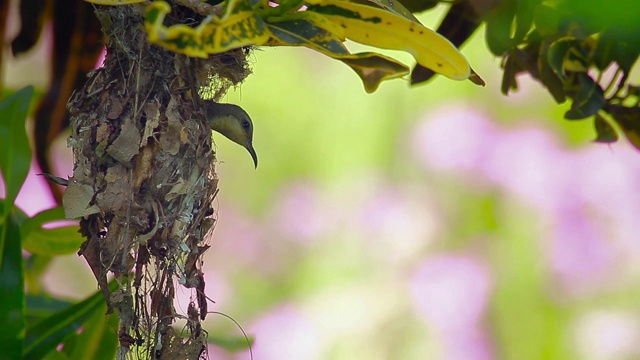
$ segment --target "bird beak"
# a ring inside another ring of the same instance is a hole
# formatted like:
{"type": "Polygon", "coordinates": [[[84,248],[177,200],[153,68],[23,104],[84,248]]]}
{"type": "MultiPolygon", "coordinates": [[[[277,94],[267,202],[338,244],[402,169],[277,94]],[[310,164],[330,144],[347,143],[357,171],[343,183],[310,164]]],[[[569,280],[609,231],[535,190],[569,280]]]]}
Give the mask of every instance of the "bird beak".
{"type": "Polygon", "coordinates": [[[251,142],[249,142],[246,147],[252,158],[256,169],[257,169],[258,161],[257,155],[253,147],[251,142]]]}

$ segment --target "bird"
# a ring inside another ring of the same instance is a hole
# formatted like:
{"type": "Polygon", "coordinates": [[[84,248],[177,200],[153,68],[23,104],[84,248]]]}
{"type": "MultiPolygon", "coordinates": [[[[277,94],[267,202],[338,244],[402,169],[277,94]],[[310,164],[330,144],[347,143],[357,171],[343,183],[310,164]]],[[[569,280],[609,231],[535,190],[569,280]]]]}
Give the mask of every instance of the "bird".
{"type": "Polygon", "coordinates": [[[258,158],[252,144],[253,138],[253,124],[251,119],[247,112],[238,105],[225,103],[218,103],[214,101],[205,101],[205,115],[211,129],[221,134],[230,140],[244,147],[250,153],[256,169],[258,165],[258,158]]]}

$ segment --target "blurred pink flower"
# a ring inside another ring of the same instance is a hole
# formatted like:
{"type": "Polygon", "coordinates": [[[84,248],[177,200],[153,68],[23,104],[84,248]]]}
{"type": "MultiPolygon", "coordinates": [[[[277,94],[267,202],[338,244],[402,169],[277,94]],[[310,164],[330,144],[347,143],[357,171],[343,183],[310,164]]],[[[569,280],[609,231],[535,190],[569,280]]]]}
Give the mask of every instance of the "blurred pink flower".
{"type": "Polygon", "coordinates": [[[484,162],[480,164],[482,174],[485,178],[507,190],[512,194],[543,211],[555,209],[564,201],[566,179],[572,170],[565,153],[560,149],[557,142],[549,132],[539,128],[526,128],[515,130],[498,132],[496,137],[490,140],[492,144],[484,162]]]}
{"type": "Polygon", "coordinates": [[[460,255],[439,255],[426,260],[415,272],[411,280],[411,291],[413,300],[420,315],[431,326],[443,331],[447,331],[453,329],[458,330],[479,324],[487,306],[492,286],[492,279],[488,269],[473,257],[460,255]]]}
{"type": "MultiPolygon", "coordinates": [[[[253,324],[248,327],[247,333],[256,338],[253,348],[254,359],[267,360],[282,360],[293,359],[297,360],[314,359],[320,359],[324,346],[322,338],[311,320],[306,318],[303,312],[291,305],[283,305],[259,317],[253,324]]],[[[237,359],[248,359],[248,350],[237,355],[237,359]]]]}
{"type": "Polygon", "coordinates": [[[474,182],[488,183],[538,210],[536,221],[551,224],[549,241],[542,235],[539,240],[546,245],[551,268],[562,284],[575,290],[583,285],[594,285],[593,279],[607,275],[606,270],[627,256],[637,256],[640,252],[640,244],[637,240],[640,228],[637,216],[640,210],[640,155],[624,141],[611,147],[593,143],[581,149],[567,149],[551,131],[531,126],[501,129],[494,126],[489,119],[463,107],[444,107],[428,116],[415,132],[414,144],[417,155],[425,167],[445,170],[474,182]]]}
{"type": "Polygon", "coordinates": [[[579,208],[569,208],[564,212],[559,212],[556,225],[552,228],[551,242],[548,250],[553,278],[559,281],[563,288],[573,291],[585,290],[602,285],[602,281],[606,281],[612,266],[616,260],[616,253],[614,247],[604,241],[605,235],[597,222],[590,221],[585,213],[579,208]]]}
{"type": "Polygon", "coordinates": [[[330,212],[328,207],[324,206],[323,201],[326,197],[314,184],[307,182],[288,183],[279,197],[272,211],[273,220],[272,223],[276,226],[276,230],[283,234],[285,238],[295,242],[304,243],[321,239],[321,234],[327,231],[331,221],[327,218],[330,212]]]}
{"type": "Polygon", "coordinates": [[[493,281],[489,269],[473,256],[459,255],[440,255],[426,260],[415,272],[411,279],[410,288],[413,302],[420,317],[431,328],[442,343],[444,359],[492,359],[492,348],[489,337],[482,331],[482,325],[491,293],[493,281]]]}
{"type": "Polygon", "coordinates": [[[479,327],[469,329],[462,329],[458,332],[446,334],[448,335],[442,338],[443,346],[443,354],[442,359],[451,360],[489,360],[495,358],[492,343],[483,328],[479,327]]]}
{"type": "Polygon", "coordinates": [[[603,309],[588,312],[577,317],[572,327],[573,346],[576,350],[577,355],[582,359],[638,359],[640,355],[640,326],[637,313],[623,310],[603,309]]]}
{"type": "Polygon", "coordinates": [[[358,214],[357,222],[352,223],[363,232],[361,237],[367,244],[363,247],[377,257],[377,261],[398,262],[403,263],[417,256],[433,242],[438,220],[429,198],[422,188],[413,188],[406,192],[404,188],[398,188],[397,184],[381,182],[366,190],[367,197],[355,205],[357,207],[353,212],[358,214]]]}
{"type": "Polygon", "coordinates": [[[604,146],[590,146],[575,154],[575,173],[572,179],[571,187],[573,191],[589,209],[589,219],[595,219],[601,228],[600,233],[606,235],[608,245],[619,247],[621,256],[638,256],[640,252],[640,244],[637,240],[640,233],[640,223],[637,218],[640,213],[640,189],[637,185],[640,181],[640,152],[623,143],[611,148],[604,146]]]}
{"type": "Polygon", "coordinates": [[[484,116],[476,110],[469,109],[460,105],[453,107],[444,107],[426,116],[424,121],[413,132],[413,148],[421,163],[426,167],[453,171],[457,172],[477,170],[489,151],[497,134],[494,125],[484,116]]]}
{"type": "Polygon", "coordinates": [[[209,238],[208,243],[211,247],[205,254],[205,263],[208,266],[215,266],[219,271],[225,266],[233,264],[233,266],[243,268],[241,267],[269,266],[271,257],[264,253],[265,242],[262,235],[263,229],[247,215],[241,213],[226,202],[220,201],[228,206],[216,210],[218,217],[212,237],[209,238]],[[234,258],[234,262],[222,261],[228,257],[234,258]]]}

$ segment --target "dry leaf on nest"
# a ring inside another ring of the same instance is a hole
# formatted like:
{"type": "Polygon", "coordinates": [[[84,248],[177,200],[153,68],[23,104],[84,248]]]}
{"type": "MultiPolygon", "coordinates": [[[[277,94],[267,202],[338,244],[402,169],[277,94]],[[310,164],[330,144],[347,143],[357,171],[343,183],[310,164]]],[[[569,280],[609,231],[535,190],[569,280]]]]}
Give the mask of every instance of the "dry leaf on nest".
{"type": "Polygon", "coordinates": [[[125,164],[129,162],[139,151],[139,145],[141,140],[139,132],[135,125],[130,121],[128,121],[123,124],[122,129],[120,134],[107,149],[108,154],[119,162],[125,164]]]}
{"type": "Polygon", "coordinates": [[[144,110],[146,117],[146,122],[141,142],[139,147],[143,147],[147,145],[148,139],[152,137],[156,128],[160,125],[160,118],[159,103],[148,103],[144,105],[144,110]]]}
{"type": "Polygon", "coordinates": [[[159,139],[159,142],[162,149],[172,155],[176,155],[179,150],[181,145],[180,138],[180,134],[182,127],[179,116],[180,115],[173,112],[167,111],[166,114],[168,122],[168,127],[166,132],[162,133],[159,139]]]}
{"type": "Polygon", "coordinates": [[[79,183],[71,179],[69,182],[63,198],[63,202],[66,218],[70,219],[79,218],[98,213],[101,210],[95,205],[89,206],[93,198],[94,192],[93,187],[89,185],[79,183]]]}

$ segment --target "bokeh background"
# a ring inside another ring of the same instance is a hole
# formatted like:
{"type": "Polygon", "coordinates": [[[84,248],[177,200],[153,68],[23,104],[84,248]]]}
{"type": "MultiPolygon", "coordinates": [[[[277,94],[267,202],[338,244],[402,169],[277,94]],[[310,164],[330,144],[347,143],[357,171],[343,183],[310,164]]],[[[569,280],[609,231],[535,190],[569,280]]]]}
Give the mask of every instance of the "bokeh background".
{"type": "MultiPolygon", "coordinates": [[[[232,317],[254,340],[253,357],[260,360],[281,359],[640,359],[640,187],[640,155],[623,140],[611,146],[591,143],[594,135],[590,122],[570,122],[561,119],[568,106],[556,106],[550,95],[528,77],[520,78],[520,91],[506,97],[500,94],[500,64],[485,48],[482,30],[462,50],[489,85],[485,88],[441,78],[412,89],[405,80],[384,82],[375,94],[366,94],[357,76],[345,65],[305,49],[257,49],[252,56],[254,74],[223,99],[241,105],[251,114],[255,125],[254,145],[261,161],[256,171],[246,151],[216,134],[220,192],[215,205],[219,217],[205,260],[208,296],[216,302],[208,308],[232,317]]],[[[81,299],[97,290],[92,274],[82,259],[74,255],[56,258],[45,280],[50,293],[69,299],[81,299]]],[[[40,48],[17,60],[8,56],[4,77],[8,89],[32,84],[41,89],[47,85],[45,55],[49,45],[45,37],[40,48]]],[[[30,215],[54,205],[40,179],[31,174],[17,202],[30,215]]],[[[242,337],[239,327],[224,315],[210,314],[204,328],[215,338],[242,337]]],[[[72,175],[72,158],[62,137],[55,149],[57,176],[72,175]]],[[[230,353],[212,345],[209,349],[210,359],[250,359],[249,351],[230,353]]],[[[442,12],[434,11],[420,18],[427,26],[437,24],[442,12]]],[[[411,64],[410,56],[389,52],[411,64]]]]}

